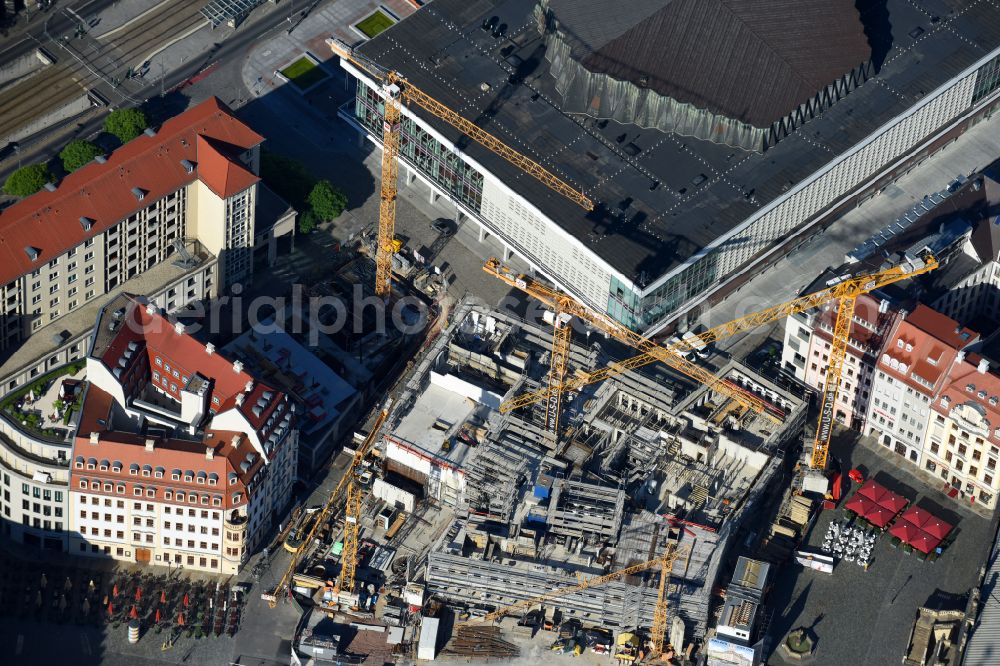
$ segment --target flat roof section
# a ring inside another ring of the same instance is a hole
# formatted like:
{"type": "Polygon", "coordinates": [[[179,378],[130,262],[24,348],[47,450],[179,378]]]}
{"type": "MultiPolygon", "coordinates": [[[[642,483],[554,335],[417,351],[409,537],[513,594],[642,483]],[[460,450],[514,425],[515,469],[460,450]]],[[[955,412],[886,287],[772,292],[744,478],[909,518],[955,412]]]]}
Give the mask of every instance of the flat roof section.
{"type": "Polygon", "coordinates": [[[643,286],[674,268],[876,130],[1000,45],[1000,11],[985,2],[957,0],[938,16],[905,0],[888,0],[884,10],[893,35],[880,73],[765,153],[755,153],[672,134],[563,112],[533,13],[536,0],[506,0],[470,3],[465,0],[436,0],[358,48],[360,52],[381,65],[401,72],[415,85],[590,195],[599,206],[590,214],[444,123],[415,110],[423,119],[621,273],[643,286]],[[496,39],[480,25],[495,14],[508,26],[504,37],[496,39]]]}

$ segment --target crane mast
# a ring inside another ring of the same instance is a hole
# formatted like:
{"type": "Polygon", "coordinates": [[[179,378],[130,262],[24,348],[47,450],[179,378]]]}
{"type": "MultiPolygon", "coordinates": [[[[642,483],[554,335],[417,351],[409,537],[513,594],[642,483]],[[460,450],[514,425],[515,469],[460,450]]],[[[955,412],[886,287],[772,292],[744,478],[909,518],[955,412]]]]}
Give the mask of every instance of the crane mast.
{"type": "Polygon", "coordinates": [[[588,211],[594,210],[594,204],[586,195],[540,165],[440,102],[408,81],[398,72],[386,69],[355,50],[340,39],[334,38],[327,41],[333,52],[359,69],[381,85],[384,100],[379,221],[376,248],[376,276],[375,293],[381,297],[388,297],[391,292],[391,276],[398,182],[398,165],[402,112],[401,103],[417,105],[436,118],[445,122],[516,167],[588,211]]]}
{"type": "MultiPolygon", "coordinates": [[[[316,520],[314,521],[301,546],[292,556],[288,566],[272,593],[265,596],[271,609],[277,606],[278,595],[288,589],[302,556],[308,549],[319,527],[329,519],[334,508],[340,500],[346,486],[348,490],[347,515],[351,512],[352,493],[356,472],[376,441],[388,414],[389,406],[388,402],[378,415],[371,430],[357,449],[348,468],[332,492],[316,520]]],[[[344,563],[350,559],[356,565],[356,539],[357,533],[355,529],[354,553],[349,554],[345,542],[344,563]]],[[[353,501],[357,501],[358,509],[353,515],[357,516],[360,512],[360,494],[353,501]]],[[[353,566],[352,566],[350,582],[353,586],[353,566]]],[[[342,568],[341,582],[344,582],[344,573],[342,568]]]]}

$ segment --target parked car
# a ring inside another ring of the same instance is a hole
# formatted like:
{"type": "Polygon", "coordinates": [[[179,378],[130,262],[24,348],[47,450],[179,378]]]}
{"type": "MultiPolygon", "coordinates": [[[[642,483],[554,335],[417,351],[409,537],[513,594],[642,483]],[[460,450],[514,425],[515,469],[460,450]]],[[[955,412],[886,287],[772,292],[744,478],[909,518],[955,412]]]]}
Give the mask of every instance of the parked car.
{"type": "Polygon", "coordinates": [[[437,218],[431,223],[431,227],[440,234],[446,236],[452,235],[455,231],[455,223],[453,220],[445,218],[437,218]]]}

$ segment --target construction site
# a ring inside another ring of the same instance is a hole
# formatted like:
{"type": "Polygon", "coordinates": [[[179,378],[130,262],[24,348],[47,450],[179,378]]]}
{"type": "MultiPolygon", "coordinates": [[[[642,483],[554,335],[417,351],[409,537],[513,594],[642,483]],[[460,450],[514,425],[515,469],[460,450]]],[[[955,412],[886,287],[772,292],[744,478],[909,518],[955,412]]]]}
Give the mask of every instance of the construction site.
{"type": "MultiPolygon", "coordinates": [[[[532,274],[519,273],[492,257],[482,268],[525,301],[542,307],[539,320],[483,305],[468,296],[451,309],[446,327],[429,339],[348,449],[344,473],[324,505],[301,513],[285,534],[283,546],[293,557],[279,582],[262,596],[273,606],[294,598],[305,611],[291,647],[293,662],[360,662],[447,657],[501,659],[544,648],[574,657],[588,651],[627,663],[656,659],[670,663],[759,663],[767,648],[765,601],[770,564],[743,556],[767,512],[779,506],[767,545],[806,530],[815,507],[831,493],[827,466],[837,393],[856,299],[864,293],[936,269],[936,259],[927,252],[882,263],[844,268],[820,290],[698,333],[656,342],[532,274]],[[805,438],[809,398],[802,386],[780,386],[736,360],[711,352],[712,343],[832,302],[838,308],[817,427],[805,438]]],[[[408,82],[335,39],[328,41],[335,54],[378,80],[384,94],[379,222],[376,237],[361,241],[375,262],[375,294],[390,303],[399,296],[393,282],[408,275],[395,222],[403,104],[419,106],[586,211],[594,206],[587,196],[408,82]]]]}
{"type": "MultiPolygon", "coordinates": [[[[366,438],[358,437],[346,491],[327,516],[304,516],[285,549],[303,549],[286,581],[292,593],[316,605],[303,627],[308,645],[320,614],[369,638],[356,624],[402,627],[403,633],[381,631],[378,640],[395,640],[388,653],[416,656],[428,639],[417,625],[440,617],[433,643],[445,654],[490,657],[513,656],[519,649],[493,631],[540,632],[544,646],[572,652],[579,646],[615,652],[626,662],[657,649],[679,657],[703,642],[723,604],[713,592],[733,571],[735,537],[743,519],[757,510],[778,476],[787,448],[798,443],[806,417],[807,400],[784,390],[734,360],[715,370],[728,386],[768,404],[770,416],[746,408],[735,399],[675,371],[655,366],[583,385],[552,400],[547,397],[513,409],[510,398],[548,385],[556,329],[544,321],[532,322],[469,302],[456,307],[449,327],[417,358],[398,395],[375,419],[366,438]],[[591,627],[625,639],[621,645],[583,639],[591,627]],[[302,536],[309,526],[322,524],[312,539],[302,536]],[[566,635],[547,636],[546,627],[566,635]]],[[[566,356],[566,377],[586,378],[622,351],[614,339],[589,333],[570,340],[566,356]]],[[[334,640],[343,654],[359,649],[334,640]]]]}

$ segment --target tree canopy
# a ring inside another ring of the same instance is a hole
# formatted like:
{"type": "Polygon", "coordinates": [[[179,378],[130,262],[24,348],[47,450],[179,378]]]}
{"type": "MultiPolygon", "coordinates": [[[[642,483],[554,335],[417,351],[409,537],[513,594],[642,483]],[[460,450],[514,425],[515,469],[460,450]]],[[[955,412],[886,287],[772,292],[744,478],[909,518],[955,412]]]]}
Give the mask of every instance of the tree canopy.
{"type": "Polygon", "coordinates": [[[85,165],[104,152],[99,146],[89,141],[78,139],[67,144],[59,154],[66,172],[70,173],[85,165]]]}
{"type": "Polygon", "coordinates": [[[308,203],[320,221],[330,221],[339,216],[347,206],[347,197],[342,191],[335,187],[328,181],[323,180],[315,184],[308,196],[308,203]]]}
{"type": "Polygon", "coordinates": [[[46,164],[33,164],[24,166],[10,174],[6,180],[3,187],[5,193],[12,196],[24,197],[35,193],[42,189],[46,183],[53,181],[53,177],[46,164]]]}
{"type": "Polygon", "coordinates": [[[137,108],[123,108],[114,110],[106,117],[104,127],[107,132],[119,138],[122,143],[127,143],[141,134],[149,126],[144,112],[137,108]]]}

